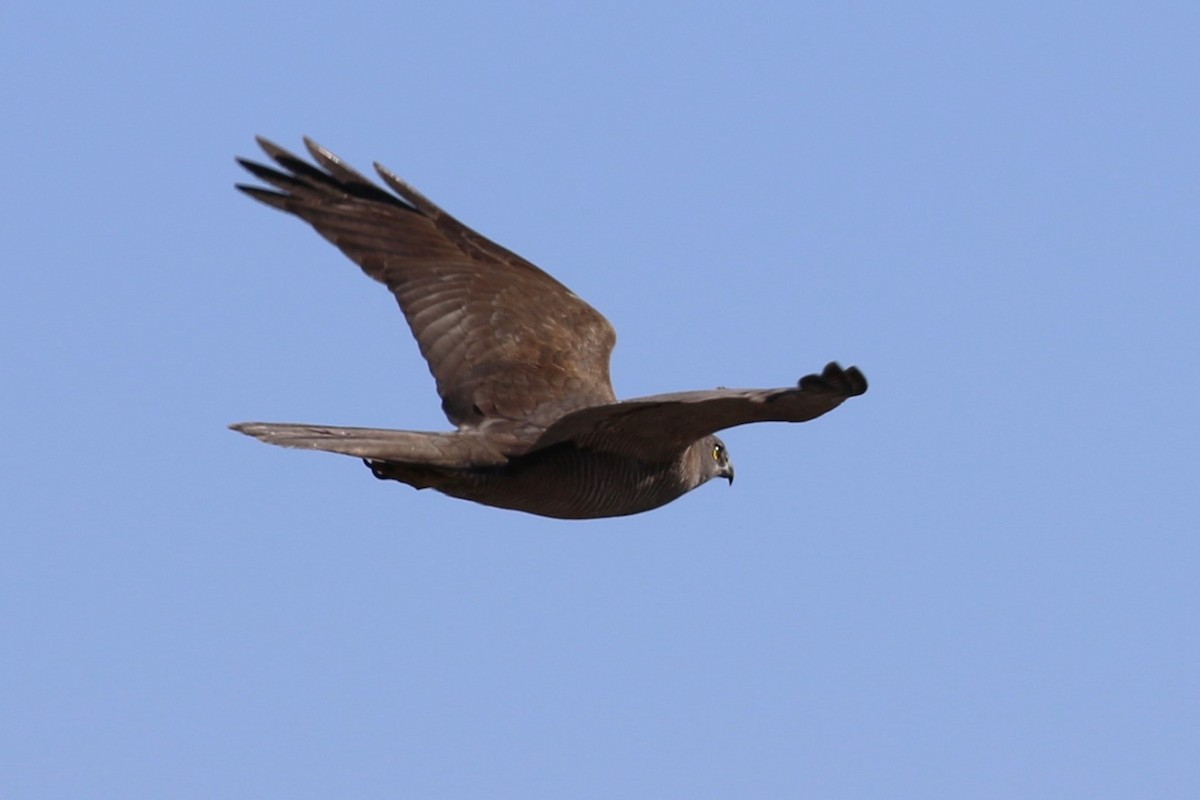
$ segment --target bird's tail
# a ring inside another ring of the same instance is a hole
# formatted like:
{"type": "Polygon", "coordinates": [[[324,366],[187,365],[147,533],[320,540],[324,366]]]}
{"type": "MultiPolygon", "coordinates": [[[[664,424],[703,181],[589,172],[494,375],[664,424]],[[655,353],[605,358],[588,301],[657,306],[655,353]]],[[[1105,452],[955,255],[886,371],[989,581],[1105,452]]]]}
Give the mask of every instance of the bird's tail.
{"type": "Polygon", "coordinates": [[[234,424],[229,428],[267,443],[287,447],[325,451],[367,459],[453,467],[497,465],[505,463],[508,457],[482,435],[466,432],[441,433],[299,424],[249,422],[234,424]]]}

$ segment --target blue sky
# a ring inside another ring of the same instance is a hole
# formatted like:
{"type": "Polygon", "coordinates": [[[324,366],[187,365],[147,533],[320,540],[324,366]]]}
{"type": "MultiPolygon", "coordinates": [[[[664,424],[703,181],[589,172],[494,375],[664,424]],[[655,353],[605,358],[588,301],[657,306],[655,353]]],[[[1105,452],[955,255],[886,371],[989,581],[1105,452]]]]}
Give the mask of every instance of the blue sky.
{"type": "Polygon", "coordinates": [[[335,8],[259,3],[12,8],[0,36],[6,261],[0,330],[5,428],[0,577],[0,777],[5,796],[50,798],[489,797],[1186,798],[1200,793],[1200,657],[1197,524],[1200,264],[1200,10],[1192,3],[688,4],[649,1],[585,9],[564,4],[352,3],[335,8]],[[430,377],[390,297],[305,226],[239,196],[234,155],[256,156],[255,133],[295,148],[306,133],[363,169],[379,159],[471,226],[541,265],[607,315],[619,331],[612,376],[621,397],[692,388],[784,385],[834,359],[863,368],[872,390],[815,423],[727,431],[739,481],[710,484],[658,512],[575,524],[485,508],[375,480],[354,460],[264,447],[224,428],[243,419],[443,429],[430,377]]]}

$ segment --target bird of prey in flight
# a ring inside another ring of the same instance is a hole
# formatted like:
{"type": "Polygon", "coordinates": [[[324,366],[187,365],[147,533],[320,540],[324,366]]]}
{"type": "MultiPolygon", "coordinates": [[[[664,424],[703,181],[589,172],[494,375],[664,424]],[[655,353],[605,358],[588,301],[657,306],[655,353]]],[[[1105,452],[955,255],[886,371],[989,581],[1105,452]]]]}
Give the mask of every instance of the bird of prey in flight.
{"type": "Polygon", "coordinates": [[[609,361],[616,333],[601,314],[540,268],[465,226],[379,164],[374,166],[390,193],[309,139],[304,139],[313,164],[260,137],[258,142],[275,167],[239,159],[243,167],[271,188],[237,185],[248,196],[303,220],[394,294],[435,380],[443,411],[457,431],[425,432],[318,425],[247,422],[230,427],[269,444],[339,453],[361,458],[376,476],[487,505],[558,518],[581,519],[630,515],[663,506],[717,476],[733,482],[734,470],[727,448],[715,432],[742,424],[767,421],[802,422],[816,418],[868,389],[860,370],[830,362],[821,372],[802,377],[795,387],[688,391],[617,401],[610,382],[609,361]]]}

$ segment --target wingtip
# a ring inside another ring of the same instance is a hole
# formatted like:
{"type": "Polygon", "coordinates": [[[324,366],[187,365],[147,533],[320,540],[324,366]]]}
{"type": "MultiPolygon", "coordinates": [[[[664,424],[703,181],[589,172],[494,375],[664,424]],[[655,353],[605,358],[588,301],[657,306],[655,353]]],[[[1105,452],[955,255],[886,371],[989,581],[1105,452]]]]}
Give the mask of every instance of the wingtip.
{"type": "Polygon", "coordinates": [[[434,203],[380,162],[376,161],[372,163],[376,172],[388,187],[392,189],[404,202],[427,216],[436,217],[445,215],[443,211],[434,203]]]}
{"type": "Polygon", "coordinates": [[[403,194],[413,193],[413,189],[402,179],[387,167],[377,160],[371,163],[377,174],[392,188],[403,194]]]}
{"type": "Polygon", "coordinates": [[[308,152],[319,162],[329,160],[341,164],[341,159],[315,141],[312,137],[306,135],[301,138],[308,152]]]}
{"type": "Polygon", "coordinates": [[[302,138],[306,149],[316,163],[332,175],[343,180],[350,180],[370,185],[370,181],[347,164],[343,159],[308,136],[303,136],[302,138]]]}
{"type": "Polygon", "coordinates": [[[836,391],[847,397],[857,396],[866,392],[868,387],[867,380],[861,371],[855,366],[844,369],[836,362],[829,362],[820,374],[812,374],[802,377],[798,383],[798,387],[804,390],[819,391],[836,391]]]}
{"type": "Polygon", "coordinates": [[[397,175],[379,161],[373,161],[372,163],[373,167],[382,178],[399,183],[405,183],[397,175]]]}
{"type": "Polygon", "coordinates": [[[235,189],[250,197],[271,207],[287,212],[292,213],[292,204],[289,197],[284,194],[248,184],[235,184],[235,189]]]}
{"type": "Polygon", "coordinates": [[[271,158],[277,159],[281,156],[285,156],[290,155],[287,150],[278,145],[271,140],[261,135],[256,135],[255,140],[259,147],[271,158]]]}
{"type": "Polygon", "coordinates": [[[869,386],[868,382],[864,375],[857,366],[852,366],[846,369],[845,372],[855,390],[852,396],[862,395],[868,390],[869,386]]]}

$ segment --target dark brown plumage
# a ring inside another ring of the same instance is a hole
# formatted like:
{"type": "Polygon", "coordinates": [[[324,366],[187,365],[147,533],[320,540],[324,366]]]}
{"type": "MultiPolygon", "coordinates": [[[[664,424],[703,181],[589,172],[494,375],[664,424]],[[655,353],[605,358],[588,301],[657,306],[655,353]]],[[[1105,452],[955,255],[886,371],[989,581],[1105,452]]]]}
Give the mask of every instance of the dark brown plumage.
{"type": "Polygon", "coordinates": [[[458,431],[439,433],[268,423],[242,423],[230,427],[271,444],[341,453],[362,458],[376,476],[494,506],[561,518],[591,518],[632,514],[662,506],[715,476],[733,480],[733,467],[716,431],[754,421],[811,421],[868,388],[861,372],[832,363],[792,388],[682,392],[617,402],[609,378],[609,359],[616,338],[613,329],[602,315],[545,272],[457,221],[377,163],[375,169],[395,194],[388,193],[310,140],[304,139],[317,167],[259,137],[261,147],[284,171],[239,159],[240,164],[275,190],[243,185],[237,187],[258,200],[303,219],[395,295],[434,377],[444,412],[458,431]]]}

